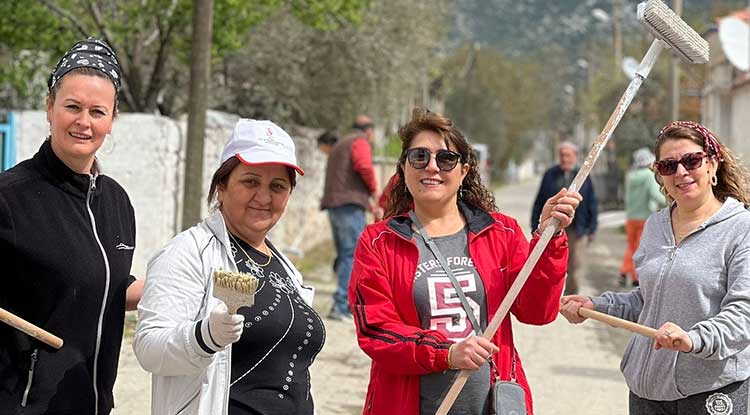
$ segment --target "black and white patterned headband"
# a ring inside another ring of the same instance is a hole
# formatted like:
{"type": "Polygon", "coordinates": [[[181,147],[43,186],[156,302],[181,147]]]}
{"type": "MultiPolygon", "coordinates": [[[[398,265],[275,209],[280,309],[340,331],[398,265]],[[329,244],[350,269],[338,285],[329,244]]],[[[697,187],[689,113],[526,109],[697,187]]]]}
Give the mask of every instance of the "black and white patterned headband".
{"type": "Polygon", "coordinates": [[[80,68],[92,68],[103,72],[113,83],[117,92],[120,92],[122,74],[118,61],[111,47],[105,41],[92,37],[90,37],[85,40],[77,42],[69,51],[64,54],[53,70],[48,81],[48,87],[50,92],[57,82],[70,71],[80,68]]]}

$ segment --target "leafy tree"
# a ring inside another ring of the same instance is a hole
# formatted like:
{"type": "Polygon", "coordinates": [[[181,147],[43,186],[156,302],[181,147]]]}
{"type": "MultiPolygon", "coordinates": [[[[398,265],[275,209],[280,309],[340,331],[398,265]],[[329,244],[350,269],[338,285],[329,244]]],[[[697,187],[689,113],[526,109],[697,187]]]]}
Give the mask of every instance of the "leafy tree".
{"type": "Polygon", "coordinates": [[[378,124],[391,131],[409,114],[411,106],[418,104],[429,105],[421,95],[429,95],[429,84],[435,76],[441,61],[441,41],[446,31],[447,1],[418,0],[406,2],[398,0],[382,0],[372,3],[363,10],[359,24],[344,24],[336,31],[327,31],[299,25],[289,11],[283,10],[253,29],[247,39],[247,47],[225,58],[217,74],[221,79],[217,84],[220,89],[214,96],[214,107],[254,118],[271,118],[278,121],[343,130],[347,129],[356,113],[364,112],[374,116],[378,124]]]}
{"type": "MultiPolygon", "coordinates": [[[[91,0],[41,0],[37,2],[22,0],[6,0],[0,3],[0,50],[7,60],[15,61],[23,50],[45,51],[49,67],[75,40],[91,35],[104,38],[116,51],[123,69],[124,87],[121,100],[128,110],[143,112],[159,111],[164,114],[173,114],[179,110],[184,98],[185,84],[188,77],[187,63],[189,59],[192,10],[190,0],[95,1],[91,0]]],[[[303,24],[323,30],[334,29],[344,24],[357,23],[361,10],[369,0],[309,0],[290,2],[279,0],[215,0],[213,54],[218,59],[242,47],[244,37],[248,30],[278,10],[287,8],[303,24]]],[[[5,78],[19,78],[18,73],[9,74],[6,70],[5,78]]],[[[35,105],[21,101],[13,104],[27,106],[35,105]]],[[[33,72],[22,76],[34,77],[33,72]]],[[[24,97],[27,93],[15,94],[24,97]]],[[[19,72],[24,68],[16,67],[19,72]]]]}
{"type": "Polygon", "coordinates": [[[447,94],[446,105],[446,112],[451,115],[470,140],[489,144],[496,175],[509,164],[510,160],[520,161],[526,154],[533,143],[533,139],[540,130],[547,125],[547,114],[551,111],[552,103],[547,97],[549,89],[542,76],[545,67],[538,62],[519,58],[512,59],[493,49],[474,46],[464,46],[446,61],[446,73],[453,74],[446,79],[447,94]]]}

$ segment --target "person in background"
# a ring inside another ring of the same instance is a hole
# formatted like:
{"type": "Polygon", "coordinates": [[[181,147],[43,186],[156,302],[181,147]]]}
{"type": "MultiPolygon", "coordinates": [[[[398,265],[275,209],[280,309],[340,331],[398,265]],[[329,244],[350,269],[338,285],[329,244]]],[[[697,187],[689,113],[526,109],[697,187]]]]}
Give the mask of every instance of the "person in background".
{"type": "Polygon", "coordinates": [[[374,124],[368,116],[358,115],[353,125],[354,131],[337,142],[332,149],[327,164],[326,175],[323,195],[320,208],[328,212],[336,254],[336,269],[338,285],[333,297],[333,303],[327,318],[334,320],[351,320],[351,312],[348,305],[347,296],[355,246],[360,235],[365,226],[365,212],[370,209],[378,221],[382,216],[382,210],[370,201],[375,199],[378,187],[372,157],[372,143],[374,139],[374,124]]]}
{"type": "MultiPolygon", "coordinates": [[[[579,190],[583,199],[577,210],[577,214],[571,227],[567,230],[569,251],[567,273],[565,289],[565,294],[576,294],[579,289],[579,278],[577,274],[580,263],[580,253],[584,236],[589,242],[593,239],[597,226],[598,204],[591,179],[587,178],[579,190]]],[[[564,188],[569,187],[579,170],[577,163],[578,146],[570,142],[564,141],[558,145],[557,149],[560,162],[547,170],[544,174],[532,209],[531,220],[531,229],[536,229],[539,225],[542,208],[548,199],[564,188]]]]}
{"type": "Polygon", "coordinates": [[[0,324],[0,406],[2,414],[109,414],[114,405],[113,388],[116,378],[126,309],[134,309],[140,297],[142,282],[130,275],[136,237],[134,211],[127,194],[117,182],[103,173],[96,154],[111,131],[117,112],[117,100],[121,85],[121,70],[113,50],[102,40],[90,38],[78,42],[62,57],[49,77],[45,111],[51,132],[34,156],[0,175],[0,247],[5,276],[0,296],[0,306],[63,339],[63,348],[55,350],[4,324],[0,324]]]}
{"type": "MultiPolygon", "coordinates": [[[[389,200],[398,182],[399,178],[398,173],[394,173],[387,182],[385,187],[378,198],[378,205],[384,213],[387,208],[389,200]]],[[[380,219],[385,219],[384,217],[380,219]]]]}
{"type": "Polygon", "coordinates": [[[626,218],[625,229],[627,237],[627,245],[620,271],[620,285],[625,286],[629,277],[633,286],[638,286],[638,278],[632,258],[638,247],[645,223],[647,218],[665,204],[665,198],[661,191],[651,168],[655,158],[650,149],[644,147],[637,150],[633,153],[633,161],[631,170],[626,177],[625,190],[625,206],[626,218]]]}
{"type": "Polygon", "coordinates": [[[561,299],[561,314],[574,325],[586,320],[577,313],[582,306],[657,329],[654,339],[636,334],[632,336],[623,356],[621,369],[630,390],[629,409],[631,415],[652,414],[747,414],[750,381],[750,230],[748,175],[741,162],[704,126],[694,122],[678,121],[666,125],[657,136],[655,146],[657,179],[668,201],[668,206],[647,219],[634,261],[640,284],[631,291],[621,293],[607,292],[599,296],[566,296],[561,299]]]}
{"type": "Polygon", "coordinates": [[[338,140],[338,136],[334,133],[330,131],[326,131],[317,137],[317,145],[319,150],[328,156],[330,154],[334,146],[338,140]]]}
{"type": "MultiPolygon", "coordinates": [[[[403,415],[434,414],[459,369],[475,370],[450,413],[471,415],[488,414],[491,384],[498,375],[502,380],[516,379],[525,391],[528,413],[533,413],[530,392],[520,357],[514,345],[510,318],[505,318],[491,342],[475,334],[476,330],[483,331],[503,300],[540,234],[553,217],[559,219],[562,229],[570,224],[580,200],[579,193],[561,190],[546,202],[542,210],[540,227],[529,244],[516,220],[498,212],[492,194],[482,185],[476,160],[466,139],[449,118],[423,109],[415,109],[411,119],[398,131],[402,141],[402,153],[397,166],[398,175],[385,214],[389,219],[367,226],[357,245],[349,294],[360,347],[372,360],[369,385],[364,410],[364,414],[403,415]],[[473,310],[473,315],[465,312],[446,273],[425,241],[427,233],[442,253],[473,310]]],[[[540,325],[550,323],[555,319],[563,286],[567,257],[567,239],[561,230],[551,241],[511,308],[513,315],[522,323],[540,325]]]]}
{"type": "Polygon", "coordinates": [[[296,176],[305,174],[297,164],[294,143],[287,133],[272,122],[240,119],[222,153],[220,166],[213,176],[207,199],[215,212],[201,223],[177,235],[150,262],[133,345],[136,356],[143,368],[153,374],[152,414],[268,415],[314,414],[314,406],[310,391],[309,368],[326,339],[322,321],[312,307],[313,289],[302,285],[302,276],[289,260],[267,239],[267,235],[283,214],[296,182],[296,176]],[[212,273],[216,270],[247,273],[259,279],[253,306],[240,308],[237,314],[229,314],[225,304],[213,296],[212,273]]]}

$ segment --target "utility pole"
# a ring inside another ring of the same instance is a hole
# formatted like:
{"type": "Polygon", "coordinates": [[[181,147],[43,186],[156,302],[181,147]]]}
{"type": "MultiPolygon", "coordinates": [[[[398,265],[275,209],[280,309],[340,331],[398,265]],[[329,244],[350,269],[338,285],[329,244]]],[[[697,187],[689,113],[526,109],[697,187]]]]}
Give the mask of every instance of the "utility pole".
{"type": "MultiPolygon", "coordinates": [[[[671,86],[670,93],[671,91],[671,102],[670,109],[671,107],[670,121],[679,120],[680,114],[680,59],[674,55],[672,55],[671,68],[670,74],[671,86]]],[[[678,16],[682,16],[683,6],[683,0],[673,0],[673,10],[678,16]]]]}
{"type": "Polygon", "coordinates": [[[207,93],[210,71],[212,32],[212,22],[213,0],[193,0],[193,24],[188,113],[187,139],[183,194],[183,205],[181,227],[184,230],[199,222],[201,218],[202,203],[204,147],[207,103],[207,93]]]}
{"type": "Polygon", "coordinates": [[[612,22],[614,57],[614,61],[613,70],[616,75],[614,79],[620,79],[622,72],[621,70],[623,58],[623,43],[622,30],[623,8],[623,0],[613,0],[612,7],[612,22]]]}

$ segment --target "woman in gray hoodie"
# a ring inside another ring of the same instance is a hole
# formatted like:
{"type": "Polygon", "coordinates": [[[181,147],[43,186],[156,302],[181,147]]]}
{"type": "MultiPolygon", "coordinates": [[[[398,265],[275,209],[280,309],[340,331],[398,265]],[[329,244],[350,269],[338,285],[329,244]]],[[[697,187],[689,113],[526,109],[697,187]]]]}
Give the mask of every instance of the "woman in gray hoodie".
{"type": "Polygon", "coordinates": [[[670,205],[648,218],[634,261],[641,285],[628,293],[607,292],[596,297],[566,296],[561,299],[560,313],[573,324],[586,320],[577,313],[581,306],[659,329],[655,339],[633,335],[626,349],[620,366],[630,390],[629,406],[631,414],[748,414],[748,391],[750,372],[750,235],[750,217],[747,173],[728,148],[720,143],[708,129],[698,123],[679,121],[664,126],[655,142],[656,178],[670,205]]]}

